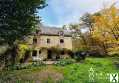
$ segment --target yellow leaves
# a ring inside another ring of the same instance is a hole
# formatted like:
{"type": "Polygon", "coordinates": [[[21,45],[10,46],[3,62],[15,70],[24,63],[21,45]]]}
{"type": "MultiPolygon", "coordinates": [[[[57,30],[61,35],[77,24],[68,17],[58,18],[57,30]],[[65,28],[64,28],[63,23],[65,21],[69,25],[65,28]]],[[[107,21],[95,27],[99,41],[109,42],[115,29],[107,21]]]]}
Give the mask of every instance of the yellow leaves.
{"type": "Polygon", "coordinates": [[[28,46],[24,44],[19,44],[19,50],[24,50],[28,49],[28,46]]]}
{"type": "Polygon", "coordinates": [[[93,16],[93,17],[95,24],[94,22],[93,28],[94,30],[92,32],[92,37],[97,40],[106,44],[107,44],[108,47],[107,50],[112,53],[115,53],[119,51],[119,39],[118,41],[116,37],[118,37],[119,35],[119,11],[116,7],[112,6],[110,8],[106,9],[104,9],[101,11],[99,16],[93,16]]]}
{"type": "Polygon", "coordinates": [[[28,45],[24,44],[20,44],[18,45],[19,49],[19,54],[18,52],[19,56],[19,59],[21,59],[24,55],[27,49],[28,50],[29,49],[28,45]]]}
{"type": "MultiPolygon", "coordinates": [[[[118,14],[119,14],[118,9],[115,8],[115,7],[111,6],[109,9],[106,10],[103,10],[103,13],[101,12],[101,15],[100,16],[95,16],[93,17],[95,21],[95,25],[94,26],[95,28],[94,29],[95,29],[95,32],[96,30],[101,31],[101,32],[108,32],[111,33],[113,29],[114,30],[115,26],[117,27],[116,25],[119,25],[119,15],[118,14]],[[98,28],[97,30],[96,28],[98,28]],[[105,11],[105,12],[104,11],[105,11]]],[[[114,31],[114,32],[117,32],[117,30],[114,31]]],[[[119,27],[119,26],[118,27],[119,27]]],[[[111,35],[112,35],[112,34],[111,35]]]]}
{"type": "Polygon", "coordinates": [[[119,47],[113,47],[108,49],[107,49],[109,54],[111,55],[115,54],[119,54],[119,47]]]}
{"type": "Polygon", "coordinates": [[[118,9],[116,7],[112,6],[110,9],[109,14],[113,17],[115,17],[118,13],[118,9]]]}

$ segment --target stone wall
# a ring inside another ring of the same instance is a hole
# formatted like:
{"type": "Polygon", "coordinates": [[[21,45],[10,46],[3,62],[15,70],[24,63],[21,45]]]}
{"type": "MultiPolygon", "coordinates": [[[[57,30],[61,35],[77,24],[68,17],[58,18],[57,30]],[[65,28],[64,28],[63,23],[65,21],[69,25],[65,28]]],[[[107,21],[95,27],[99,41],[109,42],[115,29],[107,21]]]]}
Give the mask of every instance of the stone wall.
{"type": "Polygon", "coordinates": [[[37,46],[42,47],[47,47],[48,48],[53,47],[66,48],[72,50],[72,38],[70,37],[66,37],[52,36],[42,36],[38,37],[38,42],[37,46]],[[60,39],[63,39],[64,41],[64,43],[60,43],[60,39]],[[47,39],[50,39],[50,43],[47,43],[47,39]]]}

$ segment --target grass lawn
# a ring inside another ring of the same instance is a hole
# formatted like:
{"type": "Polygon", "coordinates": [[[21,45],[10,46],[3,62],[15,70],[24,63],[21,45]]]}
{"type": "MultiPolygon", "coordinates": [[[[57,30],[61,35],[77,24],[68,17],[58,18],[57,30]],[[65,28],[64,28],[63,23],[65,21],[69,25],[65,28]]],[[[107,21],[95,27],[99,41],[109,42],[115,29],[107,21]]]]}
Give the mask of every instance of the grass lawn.
{"type": "Polygon", "coordinates": [[[89,74],[91,75],[92,73],[89,72],[89,70],[91,67],[95,70],[92,76],[90,76],[94,78],[94,83],[110,83],[109,78],[109,73],[118,73],[119,75],[119,67],[114,65],[114,62],[118,63],[119,59],[111,58],[87,58],[86,60],[80,63],[76,63],[64,66],[49,65],[45,66],[38,67],[34,67],[30,69],[17,70],[2,72],[0,74],[0,83],[91,83],[90,81],[89,74]]]}

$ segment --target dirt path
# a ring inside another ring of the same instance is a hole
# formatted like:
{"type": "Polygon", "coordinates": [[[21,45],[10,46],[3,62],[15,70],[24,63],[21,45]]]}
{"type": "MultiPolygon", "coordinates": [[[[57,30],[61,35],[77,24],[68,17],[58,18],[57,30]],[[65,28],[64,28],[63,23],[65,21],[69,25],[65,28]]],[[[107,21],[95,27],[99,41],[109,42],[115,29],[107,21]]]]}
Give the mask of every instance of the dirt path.
{"type": "Polygon", "coordinates": [[[36,83],[48,83],[46,82],[50,80],[52,83],[56,83],[58,81],[62,80],[64,78],[62,73],[59,72],[52,67],[52,65],[48,65],[47,67],[40,71],[35,73],[29,74],[25,76],[24,75],[22,79],[26,80],[24,79],[30,80],[34,80],[35,82],[36,83]]]}

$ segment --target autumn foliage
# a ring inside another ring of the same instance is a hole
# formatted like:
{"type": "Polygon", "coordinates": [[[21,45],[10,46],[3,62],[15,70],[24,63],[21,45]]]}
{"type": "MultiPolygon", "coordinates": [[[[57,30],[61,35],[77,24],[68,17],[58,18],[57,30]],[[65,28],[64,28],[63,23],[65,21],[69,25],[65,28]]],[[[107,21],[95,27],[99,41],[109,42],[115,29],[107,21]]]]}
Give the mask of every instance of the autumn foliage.
{"type": "Polygon", "coordinates": [[[106,52],[109,54],[119,54],[119,9],[117,9],[113,4],[111,7],[104,9],[99,12],[101,14],[97,15],[93,15],[92,18],[94,19],[94,23],[93,27],[92,36],[93,38],[98,40],[102,45],[103,43],[103,47],[104,47],[106,52]]]}
{"type": "Polygon", "coordinates": [[[84,50],[88,50],[94,52],[98,51],[97,52],[97,54],[106,55],[119,55],[119,9],[114,6],[114,4],[112,4],[112,5],[106,8],[104,8],[97,12],[93,14],[85,13],[87,14],[85,14],[80,18],[81,22],[77,24],[76,22],[76,24],[72,24],[68,25],[73,32],[73,41],[74,39],[73,43],[74,49],[84,50]],[[85,30],[87,31],[85,32],[83,32],[82,29],[85,30]]]}

